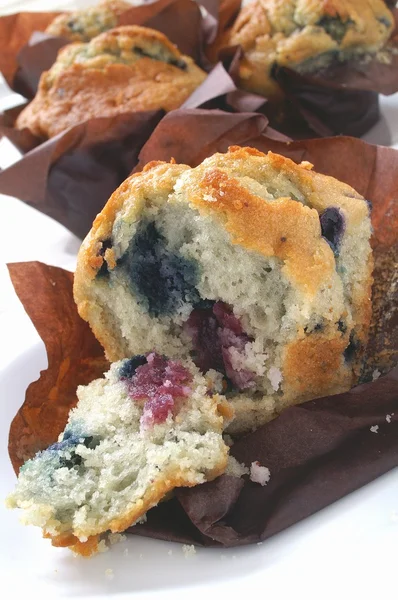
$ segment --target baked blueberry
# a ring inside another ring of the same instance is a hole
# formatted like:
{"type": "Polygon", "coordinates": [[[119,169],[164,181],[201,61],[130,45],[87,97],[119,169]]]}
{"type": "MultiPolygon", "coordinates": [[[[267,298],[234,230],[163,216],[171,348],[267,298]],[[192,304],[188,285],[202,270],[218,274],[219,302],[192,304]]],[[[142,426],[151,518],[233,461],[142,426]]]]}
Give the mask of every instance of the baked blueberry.
{"type": "Polygon", "coordinates": [[[335,254],[338,255],[345,227],[344,217],[340,209],[333,207],[329,207],[320,215],[320,219],[322,235],[327,241],[335,254]]]}
{"type": "Polygon", "coordinates": [[[157,317],[164,315],[172,315],[186,303],[195,303],[199,297],[195,286],[198,278],[198,271],[196,263],[192,260],[187,260],[176,252],[169,249],[166,240],[159,232],[153,222],[147,223],[143,222],[140,226],[128,249],[118,263],[118,268],[125,270],[133,289],[140,301],[147,309],[150,315],[157,317]]]}

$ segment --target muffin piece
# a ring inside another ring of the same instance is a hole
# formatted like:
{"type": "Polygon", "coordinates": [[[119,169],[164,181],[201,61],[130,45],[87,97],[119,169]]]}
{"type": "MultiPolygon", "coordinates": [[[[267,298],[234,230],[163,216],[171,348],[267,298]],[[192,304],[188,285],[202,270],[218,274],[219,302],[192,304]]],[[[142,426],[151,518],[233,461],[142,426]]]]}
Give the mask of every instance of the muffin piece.
{"type": "Polygon", "coordinates": [[[342,61],[354,58],[365,60],[376,53],[383,47],[390,36],[394,27],[393,16],[383,0],[286,0],[282,2],[278,0],[255,0],[242,8],[233,26],[221,42],[222,46],[235,45],[240,44],[245,52],[245,58],[240,67],[240,85],[247,90],[275,99],[281,97],[281,91],[277,83],[271,76],[274,65],[289,67],[301,73],[313,73],[335,60],[342,61]]]}
{"type": "Polygon", "coordinates": [[[50,35],[63,37],[75,42],[87,42],[101,33],[111,29],[118,25],[118,17],[124,12],[129,9],[132,5],[122,0],[104,0],[97,5],[59,15],[50,24],[45,31],[50,35]]]}
{"type": "Polygon", "coordinates": [[[21,467],[15,491],[7,498],[7,505],[12,508],[18,507],[24,510],[24,522],[42,527],[44,537],[50,537],[54,546],[68,546],[77,553],[88,556],[102,549],[105,532],[121,532],[135,523],[175,487],[197,485],[214,478],[223,472],[227,466],[228,448],[221,437],[225,418],[231,418],[231,411],[224,398],[212,393],[210,377],[207,382],[191,362],[180,363],[154,353],[145,356],[137,356],[113,364],[104,379],[97,379],[87,386],[80,386],[77,391],[79,402],[71,412],[65,430],[59,437],[59,441],[29,460],[21,467]]]}
{"type": "Polygon", "coordinates": [[[163,109],[168,111],[179,107],[207,76],[190,57],[181,55],[177,48],[160,32],[139,26],[123,26],[102,34],[86,44],[71,44],[61,50],[52,68],[41,76],[37,96],[20,114],[15,125],[19,129],[26,127],[35,135],[42,137],[52,137],[66,129],[92,117],[107,117],[132,111],[163,109]]]}
{"type": "Polygon", "coordinates": [[[153,347],[176,358],[192,358],[203,372],[216,371],[237,414],[228,431],[240,432],[252,429],[274,417],[285,407],[313,398],[346,390],[356,382],[361,363],[361,348],[366,339],[371,311],[372,256],[369,242],[371,227],[367,202],[349,186],[332,178],[313,172],[309,163],[298,164],[271,152],[266,155],[254,149],[234,147],[225,154],[215,154],[195,168],[177,164],[151,163],[141,172],[127,179],[114,193],[94,223],[80,250],[75,278],[74,293],[80,315],[87,320],[111,360],[134,353],[144,353],[153,347]]]}

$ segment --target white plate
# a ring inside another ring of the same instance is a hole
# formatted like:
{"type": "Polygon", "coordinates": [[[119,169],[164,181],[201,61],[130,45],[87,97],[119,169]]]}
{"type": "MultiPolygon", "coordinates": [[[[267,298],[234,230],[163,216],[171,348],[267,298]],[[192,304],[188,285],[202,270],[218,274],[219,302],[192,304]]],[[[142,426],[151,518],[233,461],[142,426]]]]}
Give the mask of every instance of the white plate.
{"type": "MultiPolygon", "coordinates": [[[[195,555],[185,558],[181,545],[131,536],[106,553],[90,559],[76,558],[67,550],[52,548],[49,541],[42,539],[39,529],[18,525],[18,511],[7,511],[2,505],[0,509],[1,552],[0,564],[2,588],[13,590],[9,598],[38,598],[42,600],[58,598],[91,599],[140,597],[167,600],[202,599],[204,594],[217,593],[232,600],[256,594],[275,600],[296,596],[310,600],[341,597],[397,599],[396,576],[396,561],[398,546],[398,469],[308,519],[260,545],[225,550],[198,548],[195,555]],[[113,577],[108,576],[111,568],[113,577]]],[[[10,422],[23,399],[26,386],[38,377],[40,369],[47,367],[44,345],[32,339],[32,345],[0,372],[1,413],[0,418],[0,494],[3,498],[13,487],[15,479],[7,454],[7,441],[10,422]]]]}

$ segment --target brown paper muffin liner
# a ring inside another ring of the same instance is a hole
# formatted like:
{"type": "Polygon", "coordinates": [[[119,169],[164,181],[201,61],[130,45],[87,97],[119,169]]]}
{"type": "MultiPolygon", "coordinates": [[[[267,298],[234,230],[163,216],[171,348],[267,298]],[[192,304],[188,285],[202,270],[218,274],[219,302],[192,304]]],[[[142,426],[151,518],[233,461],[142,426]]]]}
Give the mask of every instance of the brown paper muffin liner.
{"type": "MultiPolygon", "coordinates": [[[[118,25],[142,25],[161,31],[176,45],[182,53],[191,56],[200,66],[210,68],[210,64],[205,55],[204,48],[216,35],[236,10],[236,0],[204,0],[199,3],[193,0],[157,0],[126,10],[118,19],[118,25]],[[202,15],[201,6],[206,9],[206,13],[202,15]]],[[[67,39],[48,35],[43,31],[58,13],[19,13],[11,16],[0,17],[0,69],[12,89],[30,99],[35,95],[41,74],[50,68],[54,62],[60,49],[71,41],[67,39]]]]}
{"type": "MultiPolygon", "coordinates": [[[[18,198],[59,221],[78,236],[85,237],[97,213],[101,211],[109,196],[137,165],[139,152],[163,116],[163,111],[125,113],[116,116],[90,119],[46,141],[36,138],[27,130],[16,131],[12,126],[12,122],[20,108],[7,112],[0,121],[0,131],[22,150],[27,152],[22,159],[0,173],[0,192],[18,198]]],[[[220,110],[212,111],[212,107],[221,107],[231,111],[256,110],[265,100],[254,95],[239,91],[223,66],[219,63],[202,84],[184,104],[191,111],[200,106],[208,107],[199,114],[209,115],[211,126],[216,131],[222,130],[232,122],[236,128],[240,122],[242,128],[252,127],[251,123],[258,123],[256,131],[274,139],[286,140],[289,139],[268,127],[268,120],[264,115],[253,113],[237,112],[234,116],[220,110]],[[233,121],[223,121],[225,114],[233,121]],[[214,123],[219,120],[220,126],[214,123]]],[[[170,144],[179,139],[184,145],[185,133],[177,128],[171,134],[170,144]]]]}
{"type": "MultiPolygon", "coordinates": [[[[318,171],[335,176],[353,186],[368,199],[372,206],[373,242],[375,257],[373,317],[363,376],[364,383],[343,394],[319,399],[287,409],[278,417],[255,432],[235,441],[230,453],[248,466],[255,461],[270,469],[271,477],[265,488],[245,478],[222,476],[212,482],[190,489],[177,490],[173,499],[149,511],[147,523],[133,527],[131,533],[163,539],[210,546],[235,546],[261,541],[305,518],[392,469],[398,465],[398,395],[397,282],[398,234],[397,181],[393,174],[398,170],[398,151],[373,145],[351,138],[339,138],[285,142],[269,134],[265,117],[257,114],[231,114],[194,109],[171,112],[162,119],[141,151],[137,169],[150,160],[168,160],[172,157],[193,166],[215,151],[224,151],[232,144],[251,145],[264,151],[273,150],[297,160],[310,160],[318,171]]],[[[72,274],[40,263],[19,263],[8,266],[16,292],[46,345],[49,366],[27,390],[25,401],[12,423],[9,440],[10,457],[16,473],[25,460],[55,441],[65,425],[68,411],[76,403],[75,388],[101,375],[107,367],[101,348],[88,327],[79,317],[72,296],[72,274]]]]}
{"type": "MultiPolygon", "coordinates": [[[[299,139],[317,136],[326,137],[337,135],[348,135],[359,137],[363,135],[376,124],[380,117],[379,94],[389,95],[398,92],[398,9],[394,9],[395,28],[386,46],[389,56],[389,61],[381,61],[377,57],[365,62],[350,60],[343,62],[337,61],[313,74],[300,74],[292,69],[280,67],[273,69],[273,76],[285,93],[286,103],[282,111],[271,103],[267,103],[263,110],[273,126],[294,139],[299,139]]],[[[227,68],[231,57],[238,48],[222,48],[219,57],[227,68]]],[[[234,71],[235,80],[237,80],[238,72],[236,64],[234,71]]],[[[396,2],[389,2],[391,10],[395,7],[396,2]]],[[[216,39],[213,48],[219,45],[216,39]]],[[[214,57],[214,51],[209,53],[214,57]]]]}

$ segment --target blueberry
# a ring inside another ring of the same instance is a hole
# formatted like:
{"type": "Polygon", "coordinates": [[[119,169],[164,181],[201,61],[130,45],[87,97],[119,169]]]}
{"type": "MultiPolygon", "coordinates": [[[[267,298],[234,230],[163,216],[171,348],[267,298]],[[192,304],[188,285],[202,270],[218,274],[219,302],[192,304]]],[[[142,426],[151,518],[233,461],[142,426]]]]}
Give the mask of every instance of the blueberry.
{"type": "MultiPolygon", "coordinates": [[[[100,268],[97,273],[97,277],[101,278],[109,276],[109,272],[107,263],[104,259],[102,264],[100,268]]],[[[103,241],[102,240],[102,245],[99,254],[100,256],[104,257],[105,255],[106,250],[112,248],[112,241],[111,239],[107,239],[103,241]]]]}
{"type": "Polygon", "coordinates": [[[309,325],[304,328],[305,333],[309,333],[320,332],[324,330],[324,323],[323,321],[321,322],[315,323],[315,325],[309,325]]]}
{"type": "Polygon", "coordinates": [[[84,34],[84,28],[82,24],[77,21],[73,20],[69,20],[67,23],[67,26],[72,32],[77,33],[84,34]]]}
{"type": "Polygon", "coordinates": [[[187,68],[187,64],[183,61],[184,60],[171,58],[172,59],[169,59],[168,63],[182,70],[186,70],[187,68]]]}
{"type": "Polygon", "coordinates": [[[87,448],[92,449],[96,448],[99,444],[100,442],[100,438],[97,436],[87,436],[84,438],[83,445],[87,448]]]}
{"type": "Polygon", "coordinates": [[[213,308],[215,302],[214,300],[202,299],[201,299],[194,305],[193,309],[204,310],[214,309],[213,308]]]}
{"type": "Polygon", "coordinates": [[[129,359],[124,360],[123,363],[119,369],[119,378],[131,379],[134,375],[137,368],[147,363],[147,358],[143,355],[137,355],[129,359]]]}
{"type": "MultiPolygon", "coordinates": [[[[61,456],[60,459],[60,467],[66,467],[69,469],[80,466],[83,462],[83,458],[72,449],[70,452],[70,457],[68,458],[61,456]]],[[[83,442],[79,442],[82,438],[75,439],[75,446],[81,443],[87,448],[92,449],[99,445],[101,439],[97,436],[84,436],[83,442]]]]}
{"type": "Polygon", "coordinates": [[[76,465],[77,467],[81,465],[83,460],[81,456],[72,451],[70,454],[70,458],[60,457],[60,467],[65,467],[69,469],[73,469],[76,465]]]}
{"type": "Polygon", "coordinates": [[[175,57],[171,57],[165,60],[162,59],[159,55],[151,54],[147,52],[139,46],[134,46],[132,50],[139,56],[143,57],[147,57],[155,60],[159,60],[167,63],[177,67],[182,70],[187,70],[187,65],[184,61],[180,59],[176,59],[175,57]]]}
{"type": "Polygon", "coordinates": [[[340,331],[343,335],[345,334],[347,330],[347,326],[344,320],[340,319],[337,324],[338,331],[340,331]]]}
{"type": "Polygon", "coordinates": [[[80,466],[83,460],[80,455],[76,454],[75,449],[77,445],[81,443],[87,448],[94,449],[100,442],[100,438],[97,436],[83,436],[75,434],[72,430],[65,430],[62,441],[52,444],[45,452],[49,451],[59,456],[59,467],[66,467],[70,469],[76,466],[80,466]],[[66,451],[71,455],[67,458],[62,454],[66,451]]]}
{"type": "Polygon", "coordinates": [[[322,235],[328,243],[336,256],[339,254],[340,246],[345,227],[345,220],[341,211],[337,208],[333,207],[328,207],[320,216],[320,220],[322,235]]]}
{"type": "Polygon", "coordinates": [[[387,28],[389,28],[391,25],[391,21],[387,18],[383,16],[382,17],[378,17],[378,19],[377,20],[387,28]]]}
{"type": "Polygon", "coordinates": [[[343,40],[349,26],[353,24],[353,22],[350,18],[344,21],[338,17],[324,16],[319,20],[317,24],[325,30],[333,39],[339,43],[343,40]]]}
{"type": "Polygon", "coordinates": [[[348,345],[344,351],[344,357],[345,361],[349,363],[352,362],[355,356],[359,350],[360,348],[360,343],[356,337],[355,332],[351,331],[348,345]]]}
{"type": "Polygon", "coordinates": [[[144,57],[155,58],[150,54],[142,49],[141,47],[135,46],[132,49],[133,52],[139,56],[144,57]]]}
{"type": "Polygon", "coordinates": [[[372,202],[370,200],[366,199],[365,198],[366,205],[367,203],[369,215],[371,215],[373,208],[372,202]]]}
{"type": "Polygon", "coordinates": [[[193,303],[199,300],[199,295],[195,287],[198,279],[198,268],[195,261],[184,258],[176,252],[172,252],[167,248],[165,239],[157,230],[155,224],[151,223],[141,223],[126,252],[118,262],[118,265],[126,271],[133,289],[139,300],[148,311],[151,316],[156,317],[173,314],[185,303],[193,303]]]}

